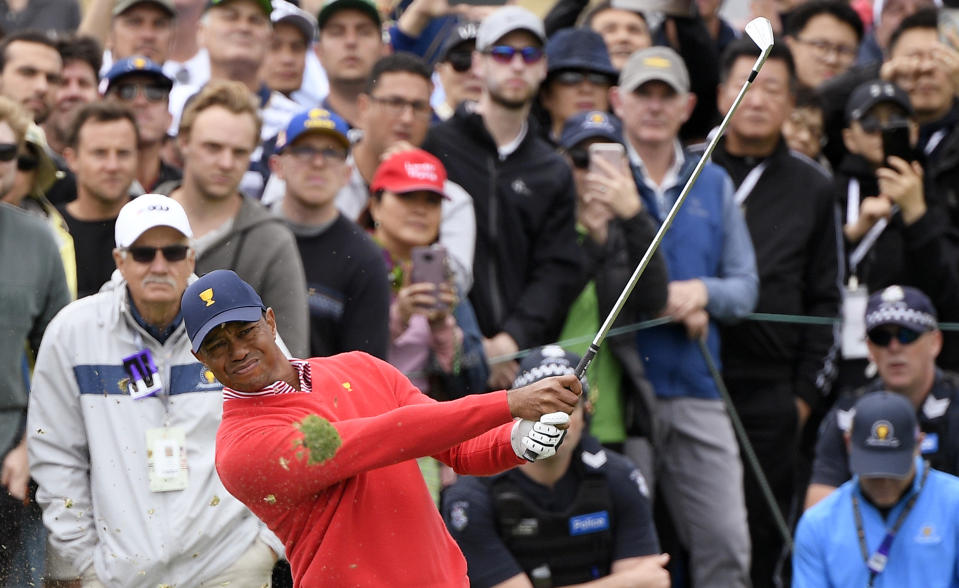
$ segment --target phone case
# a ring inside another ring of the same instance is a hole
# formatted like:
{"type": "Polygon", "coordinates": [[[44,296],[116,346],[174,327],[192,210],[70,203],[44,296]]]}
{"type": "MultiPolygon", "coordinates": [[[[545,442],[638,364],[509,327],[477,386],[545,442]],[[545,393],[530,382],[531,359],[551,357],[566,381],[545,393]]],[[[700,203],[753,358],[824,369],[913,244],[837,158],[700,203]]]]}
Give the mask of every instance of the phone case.
{"type": "Polygon", "coordinates": [[[625,149],[620,143],[595,143],[589,146],[590,166],[589,172],[594,173],[601,173],[601,169],[597,166],[595,168],[591,161],[595,158],[599,158],[603,159],[609,163],[616,169],[620,169],[625,156],[625,149]]]}
{"type": "Polygon", "coordinates": [[[883,129],[882,136],[884,156],[884,160],[891,156],[897,156],[907,161],[911,161],[915,159],[914,151],[910,145],[909,128],[906,126],[900,126],[883,129]]]}
{"type": "Polygon", "coordinates": [[[446,270],[446,250],[441,247],[415,247],[411,253],[412,268],[410,278],[410,283],[416,283],[427,282],[439,285],[447,281],[446,270]]]}

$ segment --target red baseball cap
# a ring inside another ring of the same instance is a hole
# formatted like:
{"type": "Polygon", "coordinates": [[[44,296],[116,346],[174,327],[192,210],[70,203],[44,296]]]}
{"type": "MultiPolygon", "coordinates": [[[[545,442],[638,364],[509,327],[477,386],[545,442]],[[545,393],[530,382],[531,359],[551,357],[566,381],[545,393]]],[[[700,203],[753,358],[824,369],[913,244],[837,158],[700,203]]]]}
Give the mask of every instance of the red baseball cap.
{"type": "Polygon", "coordinates": [[[399,194],[417,191],[427,191],[436,193],[448,199],[443,188],[447,177],[445,168],[438,159],[426,151],[419,149],[413,149],[396,153],[380,164],[375,173],[371,185],[371,191],[375,193],[381,190],[385,190],[399,194]]]}

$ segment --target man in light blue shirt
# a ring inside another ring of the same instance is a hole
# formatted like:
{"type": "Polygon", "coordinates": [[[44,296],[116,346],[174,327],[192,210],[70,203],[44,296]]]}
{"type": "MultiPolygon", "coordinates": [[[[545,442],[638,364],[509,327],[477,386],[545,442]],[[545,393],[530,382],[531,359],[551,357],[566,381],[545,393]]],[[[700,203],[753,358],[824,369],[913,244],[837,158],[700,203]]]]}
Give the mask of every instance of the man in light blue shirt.
{"type": "Polygon", "coordinates": [[[793,587],[798,588],[865,586],[876,587],[951,587],[959,585],[959,478],[932,469],[919,458],[921,439],[914,407],[901,395],[889,392],[876,392],[866,395],[856,403],[851,432],[846,434],[850,467],[855,476],[826,498],[805,512],[798,525],[793,560],[793,587]]]}

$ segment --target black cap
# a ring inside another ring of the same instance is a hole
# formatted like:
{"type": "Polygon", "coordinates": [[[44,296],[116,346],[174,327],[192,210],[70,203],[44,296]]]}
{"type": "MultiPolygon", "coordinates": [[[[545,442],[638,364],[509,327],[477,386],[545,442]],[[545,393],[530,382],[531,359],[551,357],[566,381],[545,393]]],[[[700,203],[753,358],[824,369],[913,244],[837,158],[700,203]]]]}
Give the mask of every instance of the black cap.
{"type": "Polygon", "coordinates": [[[479,22],[468,22],[460,24],[453,29],[445,40],[443,46],[440,56],[440,61],[444,61],[450,51],[459,46],[465,44],[475,44],[479,22]]]}
{"type": "Polygon", "coordinates": [[[914,113],[908,94],[900,87],[890,82],[881,80],[874,80],[859,85],[853,90],[846,104],[846,118],[847,122],[860,120],[876,105],[880,103],[890,103],[899,106],[910,116],[914,113]]]}

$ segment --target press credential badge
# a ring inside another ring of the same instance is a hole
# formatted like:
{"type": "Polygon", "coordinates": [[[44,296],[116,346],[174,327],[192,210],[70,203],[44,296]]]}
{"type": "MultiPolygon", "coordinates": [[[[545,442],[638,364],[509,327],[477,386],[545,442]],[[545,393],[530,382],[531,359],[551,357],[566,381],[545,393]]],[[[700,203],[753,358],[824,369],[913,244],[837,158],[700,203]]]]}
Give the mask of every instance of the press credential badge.
{"type": "Polygon", "coordinates": [[[185,437],[185,431],[180,427],[149,428],[146,433],[146,440],[150,490],[156,492],[176,491],[186,489],[188,480],[188,470],[185,437]]]}

